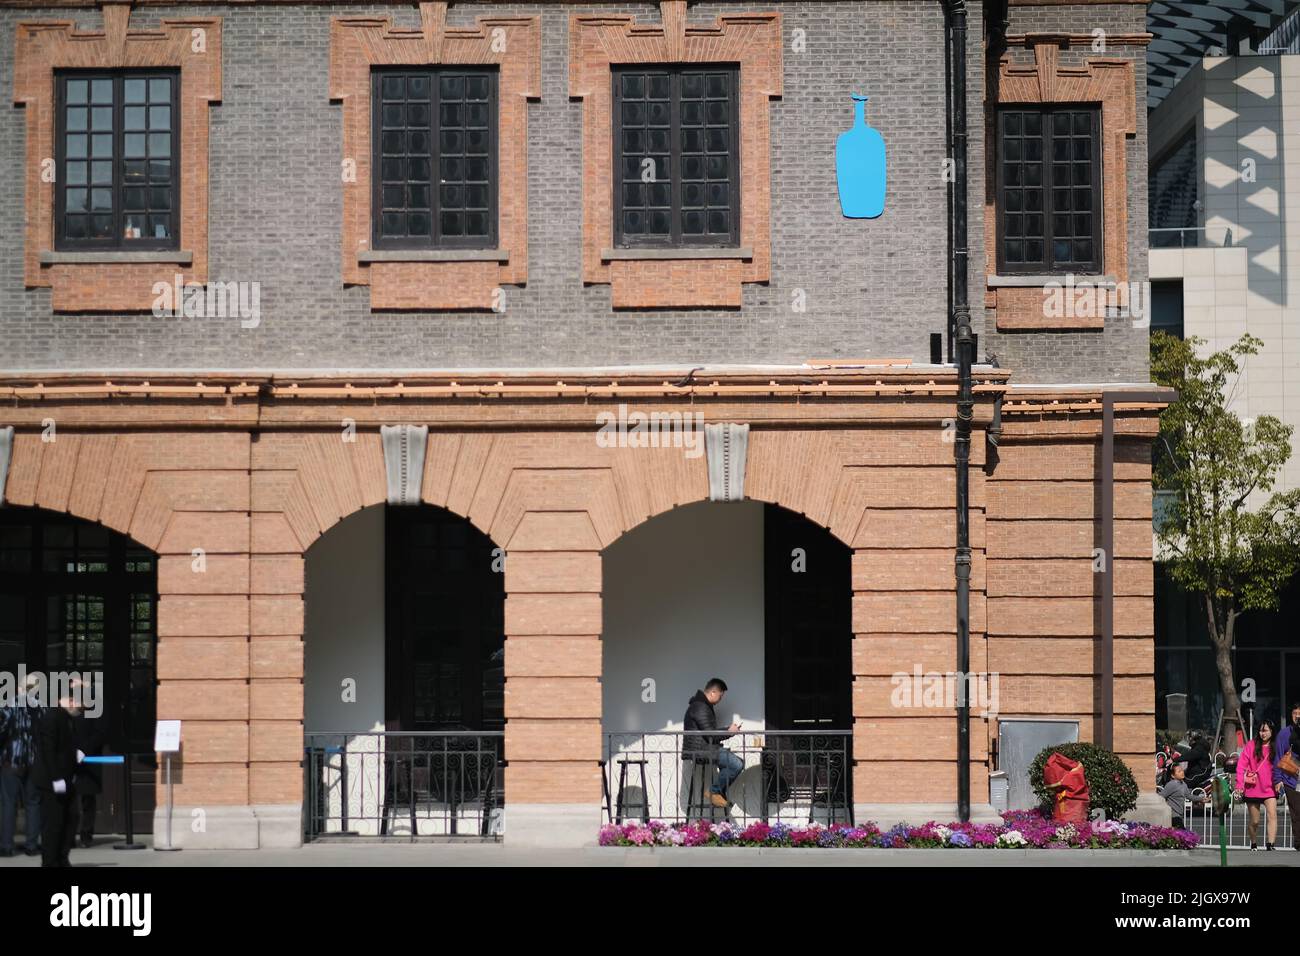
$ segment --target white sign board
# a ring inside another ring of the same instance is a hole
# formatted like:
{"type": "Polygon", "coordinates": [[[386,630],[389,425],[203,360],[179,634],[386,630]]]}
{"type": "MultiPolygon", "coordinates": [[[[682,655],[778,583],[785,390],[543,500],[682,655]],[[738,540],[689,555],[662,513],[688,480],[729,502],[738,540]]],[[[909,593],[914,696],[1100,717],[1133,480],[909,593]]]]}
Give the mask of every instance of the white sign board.
{"type": "Polygon", "coordinates": [[[159,753],[179,753],[181,744],[181,720],[157,720],[156,727],[154,750],[159,753]]]}

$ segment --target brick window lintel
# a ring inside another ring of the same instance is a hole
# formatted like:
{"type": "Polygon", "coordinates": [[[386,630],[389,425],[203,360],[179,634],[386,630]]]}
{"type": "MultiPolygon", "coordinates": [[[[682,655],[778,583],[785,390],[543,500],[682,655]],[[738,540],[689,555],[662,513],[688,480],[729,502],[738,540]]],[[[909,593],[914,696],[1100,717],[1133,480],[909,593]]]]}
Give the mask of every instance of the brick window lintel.
{"type": "Polygon", "coordinates": [[[155,300],[154,285],[161,280],[171,287],[179,273],[182,283],[208,281],[208,108],[221,99],[221,18],[164,18],[159,29],[131,30],[129,2],[103,5],[104,30],[80,32],[70,21],[20,22],[16,31],[14,101],[26,109],[24,281],[28,288],[50,287],[52,308],[60,312],[123,312],[151,310],[155,300]],[[181,178],[179,244],[190,264],[177,264],[177,253],[161,253],[157,262],[67,262],[54,255],[55,184],[51,173],[55,151],[55,72],[64,68],[114,69],[129,68],[178,68],[180,72],[181,178]]]}
{"type": "Polygon", "coordinates": [[[724,14],[708,25],[687,23],[685,0],[662,0],[660,24],[642,23],[630,15],[574,14],[570,17],[569,94],[583,101],[583,205],[582,272],[584,284],[609,284],[614,309],[701,307],[741,307],[743,284],[771,280],[770,100],[782,96],[782,30],[779,12],[724,14]],[[693,254],[688,258],[606,258],[602,253],[613,246],[613,134],[611,64],[656,63],[738,63],[740,76],[740,246],[753,255],[710,258],[693,254]]]}
{"type": "MultiPolygon", "coordinates": [[[[1002,104],[1094,103],[1101,106],[1101,145],[1103,232],[1102,273],[1115,278],[1122,296],[1128,291],[1128,208],[1126,140],[1137,131],[1136,85],[1133,60],[1115,57],[1091,57],[1080,67],[1064,67],[1059,65],[1059,50],[1094,42],[1091,35],[1031,34],[1015,37],[1016,44],[1034,51],[1034,64],[1015,64],[1005,55],[998,64],[997,100],[986,116],[986,147],[988,151],[985,232],[987,262],[997,263],[996,152],[996,106],[1002,104]]],[[[1031,286],[989,286],[985,303],[995,314],[998,330],[1073,329],[1103,329],[1105,316],[1058,318],[1045,315],[1043,287],[1031,286]]],[[[1133,36],[1129,45],[1141,45],[1147,35],[1133,36]]],[[[1066,277],[1042,276],[1043,284],[1066,277]]]]}
{"type": "Polygon", "coordinates": [[[389,17],[334,17],[331,28],[329,97],[343,106],[342,180],[343,204],[341,266],[344,285],[369,285],[372,310],[487,310],[498,304],[501,285],[526,285],[528,268],[527,101],[541,98],[540,18],[536,16],[480,16],[472,27],[447,27],[445,2],[420,3],[421,26],[417,29],[394,27],[389,17]],[[371,73],[374,66],[497,64],[500,71],[498,87],[498,248],[501,257],[495,259],[466,250],[462,257],[443,249],[421,261],[399,261],[371,255],[371,73]]]}

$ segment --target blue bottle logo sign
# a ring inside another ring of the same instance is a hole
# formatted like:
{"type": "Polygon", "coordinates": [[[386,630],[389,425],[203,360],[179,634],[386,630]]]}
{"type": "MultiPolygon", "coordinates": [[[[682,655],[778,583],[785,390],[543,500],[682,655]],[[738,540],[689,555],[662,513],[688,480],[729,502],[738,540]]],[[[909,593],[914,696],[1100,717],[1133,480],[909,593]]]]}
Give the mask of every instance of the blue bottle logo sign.
{"type": "Polygon", "coordinates": [[[866,124],[865,109],[868,96],[851,94],[854,101],[855,119],[853,127],[839,134],[836,146],[836,165],[842,214],[847,218],[868,219],[879,217],[883,213],[886,190],[886,154],[884,141],[880,132],[866,124]]]}

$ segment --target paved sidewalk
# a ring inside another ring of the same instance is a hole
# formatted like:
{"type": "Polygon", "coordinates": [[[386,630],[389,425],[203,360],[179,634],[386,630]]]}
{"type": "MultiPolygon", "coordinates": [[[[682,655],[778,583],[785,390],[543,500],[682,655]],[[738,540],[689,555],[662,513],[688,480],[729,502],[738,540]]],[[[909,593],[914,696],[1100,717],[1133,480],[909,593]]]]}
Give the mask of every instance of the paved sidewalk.
{"type": "MultiPolygon", "coordinates": [[[[245,851],[192,849],[169,853],[146,850],[118,851],[106,840],[93,849],[73,851],[72,860],[77,867],[397,867],[459,866],[488,867],[543,866],[582,867],[772,866],[961,867],[1104,867],[1108,866],[1147,867],[1219,866],[1218,851],[1052,850],[935,850],[740,848],[658,849],[592,847],[573,849],[514,848],[499,844],[416,844],[402,843],[314,844],[298,849],[245,851]]],[[[1300,852],[1279,850],[1272,853],[1229,850],[1229,866],[1300,866],[1300,852]]],[[[0,860],[0,869],[39,866],[39,858],[18,857],[0,860]]]]}

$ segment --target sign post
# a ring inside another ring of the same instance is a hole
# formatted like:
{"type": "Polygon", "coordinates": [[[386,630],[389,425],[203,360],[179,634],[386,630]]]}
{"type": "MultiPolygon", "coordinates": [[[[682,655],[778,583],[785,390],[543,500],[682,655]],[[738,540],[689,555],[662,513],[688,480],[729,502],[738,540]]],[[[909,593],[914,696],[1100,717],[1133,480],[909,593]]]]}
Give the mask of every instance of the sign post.
{"type": "Polygon", "coordinates": [[[181,750],[181,720],[157,720],[154,749],[165,757],[165,785],[166,789],[165,808],[165,844],[160,846],[155,842],[155,851],[176,851],[182,849],[172,844],[173,787],[172,776],[172,756],[181,750]]]}

